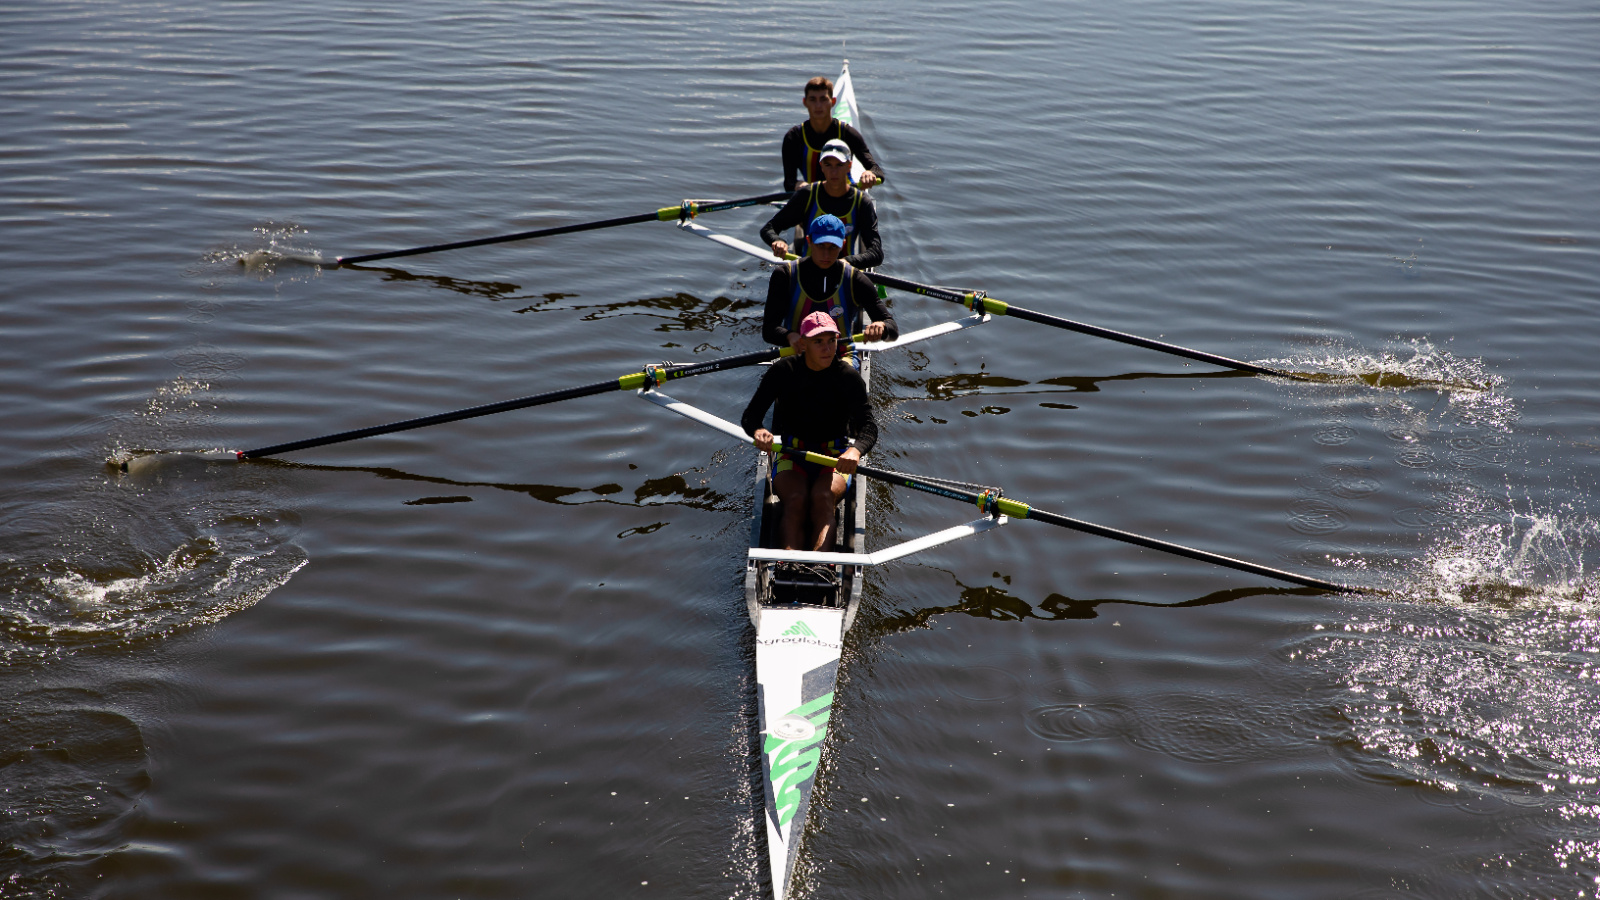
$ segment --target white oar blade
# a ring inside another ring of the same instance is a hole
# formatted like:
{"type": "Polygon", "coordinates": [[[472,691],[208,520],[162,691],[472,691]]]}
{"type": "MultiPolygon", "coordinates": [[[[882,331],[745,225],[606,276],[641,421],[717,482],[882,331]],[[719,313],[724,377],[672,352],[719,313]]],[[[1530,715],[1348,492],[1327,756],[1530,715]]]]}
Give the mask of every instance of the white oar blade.
{"type": "Polygon", "coordinates": [[[238,462],[236,451],[218,450],[214,451],[161,451],[114,457],[107,460],[107,464],[124,473],[137,476],[147,476],[176,471],[186,467],[199,467],[218,462],[238,462]]]}

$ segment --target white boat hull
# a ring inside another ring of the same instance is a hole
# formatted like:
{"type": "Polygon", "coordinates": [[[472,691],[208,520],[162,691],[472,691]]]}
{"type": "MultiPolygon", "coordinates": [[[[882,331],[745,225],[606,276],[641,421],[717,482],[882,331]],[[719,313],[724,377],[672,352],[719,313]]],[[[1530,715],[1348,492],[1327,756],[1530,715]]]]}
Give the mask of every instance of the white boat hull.
{"type": "Polygon", "coordinates": [[[755,643],[761,730],[759,737],[763,759],[765,820],[775,897],[785,897],[804,828],[830,716],[842,646],[845,610],[809,607],[793,609],[763,609],[755,643]]]}

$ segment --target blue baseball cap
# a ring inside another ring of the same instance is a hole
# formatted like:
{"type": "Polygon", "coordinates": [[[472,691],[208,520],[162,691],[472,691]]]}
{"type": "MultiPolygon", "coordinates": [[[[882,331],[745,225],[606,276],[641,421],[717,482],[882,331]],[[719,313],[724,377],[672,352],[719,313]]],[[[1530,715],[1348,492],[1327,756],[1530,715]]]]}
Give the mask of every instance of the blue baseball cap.
{"type": "Polygon", "coordinates": [[[830,214],[823,214],[812,221],[808,229],[808,237],[812,243],[825,243],[843,247],[846,233],[846,225],[837,217],[830,214]]]}

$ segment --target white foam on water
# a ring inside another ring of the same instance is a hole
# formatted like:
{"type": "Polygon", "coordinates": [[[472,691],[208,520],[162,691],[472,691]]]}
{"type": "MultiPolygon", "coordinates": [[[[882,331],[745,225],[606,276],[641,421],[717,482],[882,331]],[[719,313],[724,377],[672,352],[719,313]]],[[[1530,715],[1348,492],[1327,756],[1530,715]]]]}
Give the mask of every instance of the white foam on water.
{"type": "Polygon", "coordinates": [[[1261,365],[1292,372],[1326,383],[1366,384],[1370,387],[1392,390],[1428,389],[1442,391],[1465,400],[1475,395],[1493,394],[1503,387],[1504,379],[1491,371],[1481,358],[1460,357],[1426,338],[1413,338],[1408,340],[1397,339],[1391,346],[1375,351],[1348,347],[1332,342],[1298,356],[1256,361],[1261,365]]]}
{"type": "MultiPolygon", "coordinates": [[[[112,463],[65,470],[56,478],[41,478],[11,497],[0,530],[0,659],[56,655],[78,648],[154,638],[219,619],[257,603],[303,568],[308,556],[294,541],[299,519],[285,504],[281,470],[215,462],[216,455],[137,449],[193,445],[215,425],[219,401],[209,380],[181,377],[161,387],[128,414],[100,423],[72,455],[112,463]],[[136,471],[121,473],[118,463],[132,461],[136,471]]],[[[208,350],[209,367],[221,371],[232,362],[208,350]]]]}
{"type": "MultiPolygon", "coordinates": [[[[135,574],[105,573],[69,568],[64,574],[39,576],[39,589],[25,608],[9,608],[12,637],[28,636],[34,644],[122,641],[154,637],[199,624],[212,623],[253,605],[284,584],[310,561],[300,549],[262,534],[235,533],[201,537],[178,547],[146,571],[135,574]]],[[[51,568],[68,565],[59,560],[51,568]]]]}

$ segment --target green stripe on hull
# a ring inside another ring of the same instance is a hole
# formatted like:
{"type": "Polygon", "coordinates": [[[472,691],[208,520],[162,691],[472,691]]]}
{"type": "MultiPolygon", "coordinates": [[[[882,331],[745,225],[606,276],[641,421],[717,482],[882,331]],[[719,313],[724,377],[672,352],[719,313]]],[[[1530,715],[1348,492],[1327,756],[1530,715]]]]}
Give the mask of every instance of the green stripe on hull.
{"type": "Polygon", "coordinates": [[[798,740],[787,739],[768,733],[762,750],[769,758],[768,773],[777,824],[780,829],[787,827],[798,809],[803,798],[802,789],[815,777],[834,695],[831,691],[791,711],[788,715],[807,719],[816,730],[810,735],[798,740]]]}

